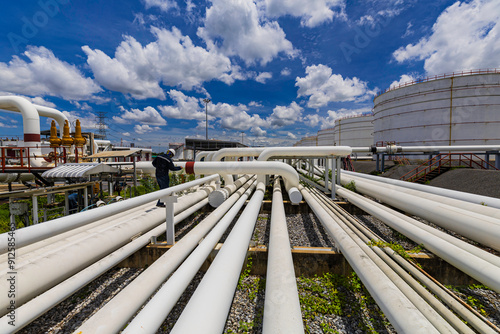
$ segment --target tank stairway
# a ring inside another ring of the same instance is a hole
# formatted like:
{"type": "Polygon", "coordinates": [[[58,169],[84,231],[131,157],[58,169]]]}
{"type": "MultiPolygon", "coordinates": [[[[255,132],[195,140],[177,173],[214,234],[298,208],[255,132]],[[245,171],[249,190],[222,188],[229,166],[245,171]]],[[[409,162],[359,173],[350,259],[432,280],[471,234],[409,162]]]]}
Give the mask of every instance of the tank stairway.
{"type": "Polygon", "coordinates": [[[452,153],[446,154],[439,154],[433,157],[419,166],[400,177],[400,180],[423,184],[424,184],[442,174],[453,168],[468,168],[485,169],[500,170],[493,165],[475,154],[467,153],[452,153]]]}

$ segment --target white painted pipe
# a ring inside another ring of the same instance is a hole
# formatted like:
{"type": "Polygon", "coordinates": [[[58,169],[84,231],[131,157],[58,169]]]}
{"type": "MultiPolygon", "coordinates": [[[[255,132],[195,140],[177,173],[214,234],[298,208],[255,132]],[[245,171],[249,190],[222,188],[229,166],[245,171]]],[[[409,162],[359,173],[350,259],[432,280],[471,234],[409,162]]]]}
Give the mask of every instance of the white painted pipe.
{"type": "Polygon", "coordinates": [[[214,248],[255,188],[255,181],[246,191],[217,224],[190,255],[154,296],[144,307],[122,333],[125,334],[149,333],[153,334],[157,332],[164,320],[173,308],[206,259],[214,248]]]}
{"type": "MultiPolygon", "coordinates": [[[[16,309],[16,331],[20,330],[24,327],[90,282],[145,246],[150,242],[151,237],[155,237],[165,233],[166,227],[165,223],[160,225],[148,232],[133,240],[122,247],[74,275],[64,281],[24,304],[20,306],[16,309]]],[[[187,218],[208,203],[208,199],[204,199],[193,206],[180,213],[174,217],[174,223],[176,224],[187,218]]],[[[6,315],[0,318],[0,334],[9,334],[13,331],[8,324],[11,319],[6,315]]]]}
{"type": "MultiPolygon", "coordinates": [[[[500,257],[488,252],[439,230],[436,229],[426,224],[420,222],[398,211],[390,210],[390,214],[394,215],[419,229],[422,229],[437,238],[442,240],[455,246],[500,268],[500,257]]],[[[345,197],[350,200],[357,195],[351,192],[343,192],[344,195],[353,197],[345,197]]],[[[382,209],[389,209],[384,206],[375,202],[370,202],[382,209]]],[[[341,187],[337,186],[337,189],[346,190],[341,187]]],[[[317,182],[322,185],[324,184],[321,180],[317,182]]],[[[359,196],[360,200],[365,197],[359,196]]],[[[437,240],[435,244],[440,244],[437,240]]],[[[302,180],[308,180],[302,178],[302,180]]],[[[396,228],[390,225],[391,227],[396,228]]]]}
{"type": "Polygon", "coordinates": [[[353,269],[361,279],[365,286],[396,330],[397,332],[406,333],[439,333],[436,329],[394,284],[347,234],[339,225],[333,223],[332,219],[323,207],[301,186],[301,190],[305,200],[325,227],[328,232],[342,252],[353,269]]]}
{"type": "Polygon", "coordinates": [[[500,150],[500,145],[464,145],[460,146],[397,146],[399,152],[439,152],[444,151],[463,152],[461,153],[469,152],[492,151],[496,151],[500,150]]]}
{"type": "Polygon", "coordinates": [[[500,293],[500,267],[494,265],[487,261],[468,252],[463,249],[436,236],[434,234],[416,226],[422,223],[408,224],[409,217],[403,219],[394,213],[395,211],[355,193],[337,185],[337,189],[338,194],[363,210],[381,220],[388,225],[419,244],[423,244],[425,248],[459,269],[496,291],[500,293]]]}
{"type": "Polygon", "coordinates": [[[195,161],[201,161],[201,159],[206,158],[210,152],[208,151],[202,151],[197,154],[196,155],[195,161]]]}
{"type": "Polygon", "coordinates": [[[382,182],[425,192],[448,197],[477,204],[483,204],[488,207],[500,208],[500,199],[486,196],[479,195],[458,191],[437,187],[410,182],[398,180],[378,176],[348,171],[343,171],[345,174],[359,177],[382,182]]]}
{"type": "Polygon", "coordinates": [[[290,166],[281,162],[275,162],[261,161],[259,162],[253,161],[251,162],[196,162],[176,163],[177,166],[185,167],[186,173],[191,174],[196,174],[219,173],[222,175],[243,174],[270,175],[275,174],[279,175],[284,179],[290,200],[294,204],[298,204],[303,199],[300,193],[297,189],[299,182],[299,178],[297,172],[290,166]]]}
{"type": "MultiPolygon", "coordinates": [[[[87,224],[96,220],[111,216],[122,211],[142,205],[173,193],[185,190],[194,186],[218,179],[219,175],[215,174],[203,178],[172,187],[119,202],[106,206],[49,221],[42,224],[33,225],[22,229],[16,230],[16,247],[21,247],[26,245],[74,228],[80,226],[87,224]]],[[[8,234],[4,233],[0,235],[0,253],[6,253],[8,245],[8,234]]]]}
{"type": "MultiPolygon", "coordinates": [[[[157,289],[163,283],[167,277],[175,271],[178,267],[189,255],[198,244],[235,203],[242,194],[246,191],[245,187],[241,188],[222,205],[216,209],[207,217],[182,238],[170,249],[150,266],[96,313],[83,324],[75,333],[107,334],[120,331],[127,322],[157,289]]],[[[252,181],[250,181],[246,185],[247,188],[252,181]]]]}
{"type": "Polygon", "coordinates": [[[214,334],[222,333],[228,316],[243,265],[246,257],[248,248],[264,196],[265,190],[265,185],[259,181],[255,192],[226,240],[183,311],[170,333],[175,334],[195,333],[214,334]]]}
{"type": "Polygon", "coordinates": [[[292,334],[304,334],[302,317],[291,250],[286,222],[286,218],[280,184],[280,179],[276,178],[274,183],[272,203],[268,256],[263,324],[263,334],[287,333],[292,334]]]}
{"type": "Polygon", "coordinates": [[[386,187],[382,188],[378,186],[360,179],[354,180],[351,176],[345,175],[341,181],[343,185],[355,181],[356,190],[407,212],[421,217],[440,226],[454,231],[466,237],[500,251],[500,220],[452,206],[435,202],[424,198],[408,194],[386,187]]]}
{"type": "Polygon", "coordinates": [[[213,207],[215,208],[219,206],[237,189],[243,184],[249,180],[250,176],[251,175],[245,175],[244,177],[240,178],[233,183],[234,184],[227,185],[223,188],[216,189],[216,190],[210,193],[209,198],[209,204],[213,207]]]}
{"type": "MultiPolygon", "coordinates": [[[[367,244],[370,240],[363,240],[348,226],[348,222],[344,221],[341,216],[336,215],[324,201],[318,199],[318,202],[332,218],[349,236],[358,246],[398,288],[424,316],[440,333],[458,333],[443,317],[425,301],[419,293],[424,293],[428,295],[428,293],[418,282],[414,282],[412,278],[403,270],[389,258],[383,251],[376,247],[371,249],[367,244]],[[409,282],[416,283],[414,287],[410,286],[409,282]]],[[[449,316],[456,317],[439,303],[435,305],[440,305],[442,310],[449,316]]],[[[465,328],[461,333],[463,334],[468,333],[473,334],[474,332],[466,326],[462,324],[465,328]]],[[[435,300],[435,296],[429,296],[435,300]]],[[[456,320],[461,323],[459,319],[456,320]]]]}
{"type": "Polygon", "coordinates": [[[60,111],[56,109],[44,106],[33,104],[40,116],[48,117],[54,119],[58,123],[60,132],[60,136],[62,137],[62,134],[66,120],[69,122],[68,118],[60,111]]]}
{"type": "Polygon", "coordinates": [[[220,161],[224,158],[229,157],[257,157],[260,153],[266,149],[264,148],[225,148],[217,151],[213,154],[210,161],[220,161]]]}
{"type": "Polygon", "coordinates": [[[500,219],[500,211],[496,208],[479,204],[481,203],[476,204],[469,202],[427,192],[424,189],[418,190],[402,186],[401,184],[383,182],[385,178],[379,177],[377,179],[369,178],[365,178],[359,175],[360,173],[347,172],[346,174],[356,182],[361,181],[367,182],[380,187],[383,187],[385,191],[394,190],[402,192],[407,194],[424,198],[436,202],[456,207],[483,215],[498,219],[500,219]]]}
{"type": "Polygon", "coordinates": [[[313,146],[309,147],[303,146],[305,147],[273,147],[265,149],[259,156],[258,161],[266,161],[271,158],[282,157],[290,158],[313,157],[321,157],[342,156],[346,156],[352,153],[352,149],[347,146],[313,146]]]}
{"type": "MultiPolygon", "coordinates": [[[[126,220],[120,219],[118,224],[100,233],[96,233],[78,242],[69,244],[65,249],[49,254],[35,262],[26,265],[22,267],[16,267],[17,277],[16,281],[18,289],[16,296],[16,305],[21,305],[30,299],[52,287],[127,243],[135,236],[146,232],[160,224],[165,218],[165,211],[157,209],[126,220]]],[[[174,213],[178,213],[194,205],[208,196],[208,192],[196,192],[179,198],[174,208],[174,213]]],[[[8,291],[8,281],[9,273],[0,277],[0,291],[8,291]]],[[[9,300],[1,299],[0,304],[0,315],[6,314],[9,300]]]]}

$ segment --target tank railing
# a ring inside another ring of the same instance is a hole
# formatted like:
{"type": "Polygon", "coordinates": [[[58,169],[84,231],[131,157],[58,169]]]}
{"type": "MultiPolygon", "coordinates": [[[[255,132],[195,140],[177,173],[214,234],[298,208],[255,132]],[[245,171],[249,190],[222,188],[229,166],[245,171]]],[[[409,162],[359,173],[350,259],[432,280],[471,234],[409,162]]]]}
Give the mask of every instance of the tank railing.
{"type": "Polygon", "coordinates": [[[425,162],[421,165],[412,170],[400,177],[400,180],[415,182],[422,180],[427,182],[427,176],[432,172],[437,171],[440,173],[443,168],[462,167],[499,170],[495,166],[475,154],[469,153],[451,153],[447,154],[439,154],[425,162]],[[458,159],[452,159],[452,157],[458,155],[458,159]]]}
{"type": "Polygon", "coordinates": [[[387,89],[378,93],[375,97],[377,97],[387,92],[404,87],[409,86],[423,82],[433,81],[439,79],[455,77],[471,75],[477,74],[481,74],[500,73],[500,69],[481,69],[477,70],[470,70],[455,72],[436,75],[418,79],[387,88],[387,89]]]}

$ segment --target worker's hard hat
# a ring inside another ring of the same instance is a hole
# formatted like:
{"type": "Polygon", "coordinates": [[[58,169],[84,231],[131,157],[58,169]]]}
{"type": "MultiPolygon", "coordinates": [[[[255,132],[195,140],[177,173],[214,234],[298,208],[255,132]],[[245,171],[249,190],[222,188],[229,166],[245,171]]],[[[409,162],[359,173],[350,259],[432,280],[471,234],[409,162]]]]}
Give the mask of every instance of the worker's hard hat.
{"type": "Polygon", "coordinates": [[[167,154],[170,153],[173,155],[171,156],[175,156],[176,153],[174,149],[169,149],[167,152],[167,154]]]}

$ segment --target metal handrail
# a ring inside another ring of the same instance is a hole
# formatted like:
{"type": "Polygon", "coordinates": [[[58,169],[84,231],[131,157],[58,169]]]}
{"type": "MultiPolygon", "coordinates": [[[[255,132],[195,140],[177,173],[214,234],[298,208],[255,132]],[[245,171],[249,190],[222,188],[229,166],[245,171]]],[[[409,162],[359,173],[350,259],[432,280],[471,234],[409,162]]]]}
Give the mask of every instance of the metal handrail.
{"type": "Polygon", "coordinates": [[[474,168],[473,164],[482,169],[486,169],[485,165],[494,170],[499,170],[495,166],[475,154],[469,153],[449,153],[447,154],[439,154],[413,169],[407,173],[400,177],[400,180],[415,182],[424,178],[426,179],[427,175],[436,170],[440,171],[442,167],[452,167],[452,162],[458,161],[458,166],[464,166],[474,168]],[[453,155],[458,155],[458,159],[452,159],[453,155]],[[420,168],[426,166],[422,169],[420,168]],[[436,160],[433,162],[431,161],[436,160]]]}

